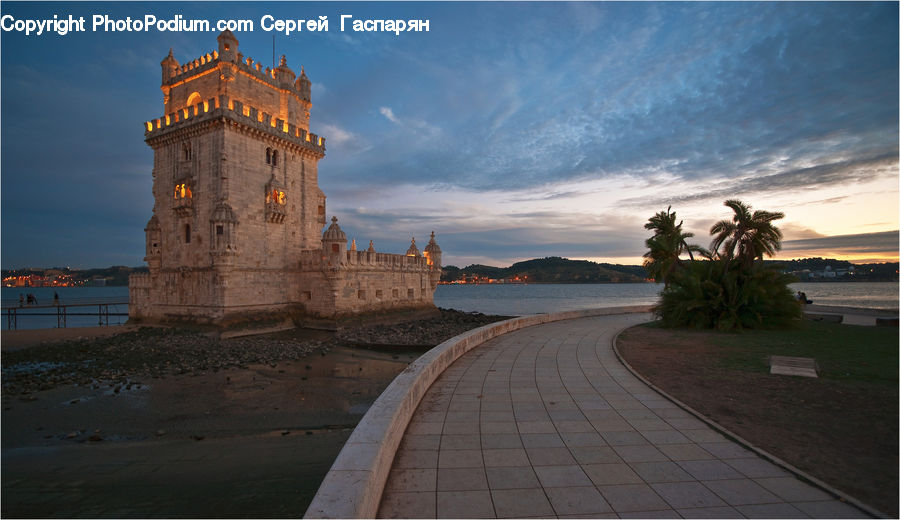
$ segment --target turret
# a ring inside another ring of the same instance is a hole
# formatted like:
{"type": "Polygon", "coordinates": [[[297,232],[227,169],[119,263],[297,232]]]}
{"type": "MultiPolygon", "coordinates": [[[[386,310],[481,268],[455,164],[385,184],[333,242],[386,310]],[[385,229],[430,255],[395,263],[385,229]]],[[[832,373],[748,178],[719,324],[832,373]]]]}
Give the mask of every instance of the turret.
{"type": "Polygon", "coordinates": [[[411,241],[411,244],[406,253],[406,256],[415,257],[421,257],[421,254],[418,249],[415,242],[415,238],[413,237],[411,241]]]}
{"type": "Polygon", "coordinates": [[[424,250],[424,256],[426,257],[428,266],[430,271],[430,281],[433,290],[439,281],[442,273],[441,264],[442,266],[442,252],[435,240],[435,234],[432,230],[430,239],[424,250]]]}
{"type": "Polygon", "coordinates": [[[324,257],[328,260],[328,264],[335,268],[345,263],[347,238],[345,234],[337,223],[337,216],[332,216],[332,223],[323,234],[322,241],[322,248],[324,257]]]}
{"type": "Polygon", "coordinates": [[[275,69],[276,79],[282,88],[290,89],[295,80],[295,74],[287,65],[286,60],[286,56],[282,54],[279,66],[275,69]]]}
{"type": "Polygon", "coordinates": [[[300,77],[296,80],[295,85],[296,90],[299,92],[301,98],[305,101],[311,101],[311,83],[309,79],[306,75],[303,67],[301,67],[301,73],[300,77]]]}
{"type": "Polygon", "coordinates": [[[170,79],[176,75],[180,65],[173,55],[173,50],[171,47],[168,54],[161,62],[162,74],[162,84],[166,84],[170,79]]]}
{"type": "Polygon", "coordinates": [[[219,60],[226,62],[237,62],[238,46],[239,42],[231,31],[226,29],[217,37],[219,60]]]}

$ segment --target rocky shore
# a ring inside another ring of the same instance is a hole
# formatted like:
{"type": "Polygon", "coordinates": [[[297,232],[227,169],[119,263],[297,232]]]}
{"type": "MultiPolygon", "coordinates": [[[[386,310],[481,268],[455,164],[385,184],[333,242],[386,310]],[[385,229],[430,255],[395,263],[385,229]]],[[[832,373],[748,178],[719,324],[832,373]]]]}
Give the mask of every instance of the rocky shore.
{"type": "Polygon", "coordinates": [[[222,370],[245,368],[253,364],[267,364],[274,367],[279,362],[300,360],[311,355],[323,355],[336,345],[384,347],[406,346],[416,348],[431,347],[462,332],[506,318],[442,309],[438,317],[395,324],[345,328],[335,333],[301,330],[223,340],[202,334],[173,329],[146,327],[113,336],[60,342],[4,353],[2,360],[2,389],[6,395],[25,395],[66,385],[89,386],[93,388],[109,387],[116,391],[138,387],[152,380],[174,375],[201,375],[222,370]]]}

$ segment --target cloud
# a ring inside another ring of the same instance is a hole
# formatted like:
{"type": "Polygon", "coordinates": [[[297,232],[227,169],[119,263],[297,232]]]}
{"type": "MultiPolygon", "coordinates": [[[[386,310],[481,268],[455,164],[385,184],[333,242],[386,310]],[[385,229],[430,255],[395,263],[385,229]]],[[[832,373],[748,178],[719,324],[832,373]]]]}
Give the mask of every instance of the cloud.
{"type": "Polygon", "coordinates": [[[900,230],[882,232],[844,235],[784,241],[782,245],[782,256],[786,253],[801,251],[823,251],[833,255],[847,256],[852,255],[866,255],[879,254],[896,258],[900,249],[900,230]]]}
{"type": "Polygon", "coordinates": [[[394,115],[393,110],[389,107],[380,107],[379,112],[386,118],[390,121],[395,124],[400,124],[400,120],[394,115]]]}

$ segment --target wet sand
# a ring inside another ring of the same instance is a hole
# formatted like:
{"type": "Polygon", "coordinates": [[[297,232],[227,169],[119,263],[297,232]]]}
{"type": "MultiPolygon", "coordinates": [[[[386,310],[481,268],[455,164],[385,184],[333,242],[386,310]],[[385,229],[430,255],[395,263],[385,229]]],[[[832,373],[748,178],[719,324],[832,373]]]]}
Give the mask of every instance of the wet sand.
{"type": "Polygon", "coordinates": [[[7,517],[300,517],[354,426],[385,387],[419,352],[388,353],[341,347],[303,359],[195,375],[165,376],[128,389],[67,385],[22,396],[4,394],[2,400],[2,516],[7,517]]]}

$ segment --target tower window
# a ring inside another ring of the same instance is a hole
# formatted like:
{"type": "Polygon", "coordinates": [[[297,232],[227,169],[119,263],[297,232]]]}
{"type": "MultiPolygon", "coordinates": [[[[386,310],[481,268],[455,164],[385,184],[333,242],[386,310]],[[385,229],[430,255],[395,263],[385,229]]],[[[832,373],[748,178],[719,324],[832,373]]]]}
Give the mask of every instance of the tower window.
{"type": "Polygon", "coordinates": [[[184,143],[182,146],[182,154],[183,160],[190,160],[192,156],[191,152],[191,148],[189,143],[184,143]]]}
{"type": "Polygon", "coordinates": [[[266,151],[266,164],[272,164],[272,152],[271,148],[267,148],[266,151]]]}
{"type": "Polygon", "coordinates": [[[224,229],[223,225],[216,225],[216,235],[218,235],[220,236],[224,234],[224,229]]]}
{"type": "Polygon", "coordinates": [[[278,151],[276,150],[275,149],[272,153],[272,160],[271,162],[272,166],[277,166],[278,156],[278,151]]]}
{"type": "Polygon", "coordinates": [[[192,198],[192,193],[190,187],[185,183],[176,184],[174,192],[174,199],[188,199],[192,198]]]}
{"type": "Polygon", "coordinates": [[[191,241],[191,232],[190,225],[186,224],[184,229],[185,235],[185,243],[190,243],[191,241]]]}

